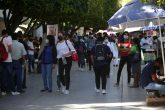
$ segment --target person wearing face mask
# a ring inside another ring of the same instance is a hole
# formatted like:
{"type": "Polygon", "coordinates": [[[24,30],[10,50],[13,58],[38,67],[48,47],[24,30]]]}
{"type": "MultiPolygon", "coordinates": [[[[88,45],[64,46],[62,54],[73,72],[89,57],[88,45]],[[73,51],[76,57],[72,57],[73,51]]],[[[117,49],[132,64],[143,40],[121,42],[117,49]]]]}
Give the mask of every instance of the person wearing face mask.
{"type": "Polygon", "coordinates": [[[144,57],[144,62],[145,64],[150,61],[154,59],[153,58],[148,56],[154,56],[153,52],[154,54],[153,47],[153,38],[151,36],[147,36],[145,32],[144,35],[142,36],[145,36],[141,39],[140,43],[141,47],[144,57]]]}
{"type": "Polygon", "coordinates": [[[110,76],[110,66],[113,56],[114,46],[113,42],[109,42],[108,38],[106,37],[103,43],[104,44],[108,46],[110,50],[111,56],[112,57],[108,57],[107,60],[107,64],[105,69],[106,69],[107,74],[107,78],[111,77],[110,76]]]}
{"type": "Polygon", "coordinates": [[[45,46],[41,54],[40,59],[41,65],[42,75],[44,87],[41,91],[42,92],[49,91],[47,92],[52,92],[52,71],[55,66],[56,62],[57,64],[57,58],[56,60],[57,55],[57,51],[56,49],[54,36],[50,35],[48,35],[45,41],[45,46]]]}
{"type": "Polygon", "coordinates": [[[146,32],[145,34],[144,32],[143,37],[140,42],[141,48],[144,53],[146,50],[146,49],[150,49],[150,41],[148,37],[146,36],[146,32]]]}
{"type": "Polygon", "coordinates": [[[58,38],[58,42],[56,46],[57,50],[58,67],[59,77],[61,84],[62,82],[62,88],[61,86],[62,93],[67,94],[69,94],[70,80],[70,73],[72,65],[72,58],[71,56],[74,51],[75,53],[75,49],[70,40],[65,40],[64,35],[61,33],[59,33],[58,38]]]}
{"type": "Polygon", "coordinates": [[[34,51],[33,38],[34,37],[30,36],[27,43],[28,47],[28,52],[27,50],[28,56],[28,72],[30,73],[34,72],[34,51]]]}
{"type": "Polygon", "coordinates": [[[162,78],[161,80],[158,74],[157,75],[157,70],[160,70],[160,68],[163,68],[163,63],[162,58],[157,58],[157,59],[148,63],[147,62],[147,66],[146,64],[144,68],[143,68],[140,80],[140,84],[142,87],[142,88],[146,89],[157,90],[162,93],[165,93],[165,79],[162,78]]]}
{"type": "Polygon", "coordinates": [[[129,58],[130,58],[129,56],[131,45],[132,45],[131,42],[129,38],[129,34],[128,32],[124,32],[122,36],[121,40],[119,40],[118,44],[118,48],[120,57],[120,61],[118,70],[117,75],[117,81],[114,86],[119,86],[120,78],[122,70],[126,62],[127,64],[127,70],[128,74],[127,77],[128,75],[127,82],[128,86],[130,86],[131,76],[131,64],[129,58]]]}

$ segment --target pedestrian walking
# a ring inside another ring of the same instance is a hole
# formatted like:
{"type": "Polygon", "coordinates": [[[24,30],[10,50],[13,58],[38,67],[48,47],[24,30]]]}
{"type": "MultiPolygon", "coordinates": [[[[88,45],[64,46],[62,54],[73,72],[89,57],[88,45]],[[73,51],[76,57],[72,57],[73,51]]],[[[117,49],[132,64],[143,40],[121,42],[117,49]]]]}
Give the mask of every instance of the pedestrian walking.
{"type": "Polygon", "coordinates": [[[62,93],[67,94],[69,94],[70,80],[70,73],[72,65],[72,58],[71,56],[74,51],[75,53],[75,47],[74,49],[73,45],[70,40],[65,40],[65,36],[61,33],[59,33],[58,38],[58,42],[56,46],[57,50],[58,67],[59,75],[60,80],[62,84],[62,93]]]}
{"type": "Polygon", "coordinates": [[[98,33],[97,35],[98,37],[96,43],[96,45],[92,48],[91,55],[91,59],[94,67],[92,68],[94,68],[95,76],[96,92],[100,92],[100,85],[103,85],[101,86],[102,88],[102,94],[106,94],[106,90],[107,76],[106,78],[107,74],[107,70],[104,68],[107,68],[108,62],[108,60],[107,59],[111,57],[110,54],[111,56],[111,52],[108,46],[104,44],[103,43],[104,39],[101,35],[101,33],[98,33]]]}

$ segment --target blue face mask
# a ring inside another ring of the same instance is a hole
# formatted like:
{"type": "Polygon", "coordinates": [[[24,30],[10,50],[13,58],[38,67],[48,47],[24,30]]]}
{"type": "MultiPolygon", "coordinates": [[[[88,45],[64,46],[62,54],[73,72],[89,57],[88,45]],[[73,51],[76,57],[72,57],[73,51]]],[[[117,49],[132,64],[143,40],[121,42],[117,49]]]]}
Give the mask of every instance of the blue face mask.
{"type": "Polygon", "coordinates": [[[124,39],[127,40],[128,38],[128,36],[126,35],[124,35],[124,39]]]}

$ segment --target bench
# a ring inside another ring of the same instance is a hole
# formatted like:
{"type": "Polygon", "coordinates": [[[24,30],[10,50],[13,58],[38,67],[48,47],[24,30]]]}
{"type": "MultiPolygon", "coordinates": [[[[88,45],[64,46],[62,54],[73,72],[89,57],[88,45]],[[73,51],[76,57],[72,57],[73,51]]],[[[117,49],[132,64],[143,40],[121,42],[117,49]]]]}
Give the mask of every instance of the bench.
{"type": "Polygon", "coordinates": [[[146,98],[146,104],[150,106],[154,105],[155,106],[161,105],[165,105],[165,96],[161,95],[158,90],[146,89],[147,94],[148,96],[146,98]]]}

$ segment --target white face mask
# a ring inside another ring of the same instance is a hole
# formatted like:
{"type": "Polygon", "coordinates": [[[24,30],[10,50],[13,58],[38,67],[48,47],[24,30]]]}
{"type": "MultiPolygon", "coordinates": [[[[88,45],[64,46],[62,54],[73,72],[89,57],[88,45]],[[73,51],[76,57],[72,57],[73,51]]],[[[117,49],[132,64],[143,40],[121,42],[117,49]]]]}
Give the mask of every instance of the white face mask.
{"type": "Polygon", "coordinates": [[[48,44],[49,42],[48,38],[47,40],[46,38],[45,43],[48,44]]]}
{"type": "Polygon", "coordinates": [[[124,35],[124,39],[128,39],[128,36],[126,35],[124,35]]]}
{"type": "Polygon", "coordinates": [[[109,42],[108,39],[105,39],[104,42],[107,43],[109,42]]]}

